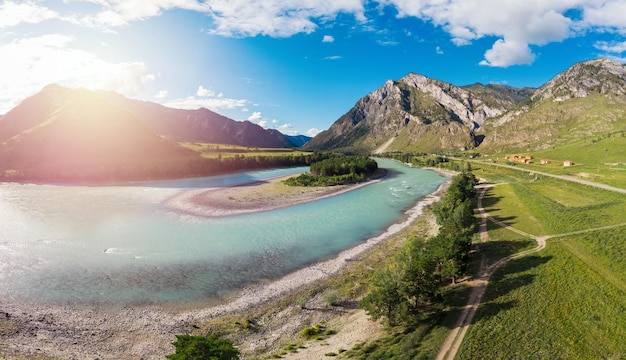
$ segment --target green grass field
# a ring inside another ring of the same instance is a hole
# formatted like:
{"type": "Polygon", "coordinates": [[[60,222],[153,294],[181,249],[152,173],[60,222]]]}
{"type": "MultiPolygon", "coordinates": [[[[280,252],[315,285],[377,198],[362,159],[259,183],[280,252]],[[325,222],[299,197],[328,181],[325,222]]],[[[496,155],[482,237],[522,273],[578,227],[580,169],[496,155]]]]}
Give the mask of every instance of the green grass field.
{"type": "MultiPolygon", "coordinates": [[[[626,358],[626,261],[626,225],[614,228],[551,238],[543,251],[509,262],[493,275],[477,314],[457,355],[457,359],[618,359],[626,358]]],[[[530,176],[526,173],[478,165],[475,169],[477,175],[500,184],[489,190],[483,202],[485,209],[497,219],[509,225],[534,235],[560,234],[626,223],[626,196],[555,179],[530,176]]],[[[491,263],[498,258],[533,247],[529,239],[491,223],[488,228],[491,241],[478,246],[491,263]]]]}
{"type": "Polygon", "coordinates": [[[569,237],[549,242],[547,248],[540,253],[512,261],[496,272],[492,278],[485,297],[471,326],[456,359],[622,359],[626,357],[626,274],[623,270],[626,265],[623,255],[626,227],[618,230],[607,230],[583,236],[569,237]],[[568,248],[573,245],[582,253],[584,258],[579,257],[568,248]],[[610,274],[611,280],[607,279],[606,274],[610,274]]]}
{"type": "MultiPolygon", "coordinates": [[[[533,164],[515,164],[515,166],[532,170],[558,175],[565,175],[593,181],[617,187],[626,188],[626,138],[623,131],[574,141],[565,145],[548,149],[524,153],[533,156],[533,164]],[[573,166],[566,167],[562,165],[565,160],[573,161],[573,166]],[[546,164],[541,164],[541,158],[550,161],[546,164]]],[[[501,154],[496,156],[486,157],[490,160],[496,160],[500,163],[504,163],[504,156],[501,154]]]]}
{"type": "Polygon", "coordinates": [[[606,226],[621,223],[626,223],[626,199],[625,195],[578,184],[540,176],[531,176],[527,173],[484,165],[475,165],[476,176],[484,177],[500,184],[489,190],[484,201],[484,206],[491,216],[513,227],[534,235],[550,235],[606,226]]]}

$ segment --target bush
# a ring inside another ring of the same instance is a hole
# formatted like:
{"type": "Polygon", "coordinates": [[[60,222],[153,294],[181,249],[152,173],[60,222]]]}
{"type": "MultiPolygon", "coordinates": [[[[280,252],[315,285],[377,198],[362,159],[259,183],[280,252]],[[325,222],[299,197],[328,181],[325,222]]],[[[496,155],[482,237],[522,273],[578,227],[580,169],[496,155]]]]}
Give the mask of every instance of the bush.
{"type": "Polygon", "coordinates": [[[319,340],[323,339],[336,333],[334,330],[328,329],[322,324],[316,324],[315,326],[309,327],[304,328],[300,333],[301,337],[309,339],[311,338],[315,338],[319,340]]]}
{"type": "Polygon", "coordinates": [[[176,349],[175,353],[165,357],[170,360],[232,360],[239,359],[240,355],[239,350],[233,346],[232,341],[225,339],[221,339],[218,335],[214,334],[206,337],[183,334],[185,335],[176,335],[177,340],[172,343],[176,349]]]}

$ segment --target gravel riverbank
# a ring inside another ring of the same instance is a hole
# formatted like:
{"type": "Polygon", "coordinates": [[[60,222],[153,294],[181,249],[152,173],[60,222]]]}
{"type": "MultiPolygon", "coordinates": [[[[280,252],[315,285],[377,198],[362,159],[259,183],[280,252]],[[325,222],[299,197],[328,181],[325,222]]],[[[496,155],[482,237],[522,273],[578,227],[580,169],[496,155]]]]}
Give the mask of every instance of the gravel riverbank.
{"type": "MultiPolygon", "coordinates": [[[[193,323],[246,309],[296,290],[303,286],[341,271],[349,261],[408,226],[421,215],[426,207],[439,199],[444,185],[436,191],[423,198],[407,211],[407,217],[403,222],[392,225],[382,234],[350,249],[343,251],[333,258],[296,271],[267,284],[247,287],[233,300],[221,305],[211,306],[199,304],[192,309],[151,305],[63,304],[42,304],[33,299],[29,301],[0,298],[0,356],[5,355],[12,357],[38,355],[52,358],[71,359],[162,359],[174,350],[171,344],[177,334],[191,332],[193,323]]],[[[227,202],[251,196],[249,192],[263,190],[259,187],[278,182],[276,181],[248,186],[190,192],[180,198],[170,199],[170,206],[184,206],[185,211],[204,216],[223,216],[234,213],[232,209],[207,212],[207,204],[217,204],[207,200],[219,198],[227,202]]],[[[323,194],[317,193],[299,196],[293,195],[290,200],[280,200],[281,207],[337,194],[354,189],[357,185],[334,189],[323,194]]],[[[256,209],[268,210],[274,207],[269,199],[265,205],[259,205],[256,209]]],[[[251,208],[244,206],[246,212],[251,208]]]]}

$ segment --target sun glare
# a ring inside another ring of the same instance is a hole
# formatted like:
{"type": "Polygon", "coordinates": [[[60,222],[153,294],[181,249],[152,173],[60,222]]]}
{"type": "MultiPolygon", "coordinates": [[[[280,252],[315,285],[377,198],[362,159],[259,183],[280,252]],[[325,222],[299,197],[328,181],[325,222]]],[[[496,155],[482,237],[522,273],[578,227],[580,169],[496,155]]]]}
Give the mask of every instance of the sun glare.
{"type": "MultiPolygon", "coordinates": [[[[3,65],[0,69],[0,77],[8,86],[0,87],[0,98],[5,100],[18,98],[22,99],[37,92],[47,85],[55,83],[72,88],[84,88],[92,90],[111,90],[129,96],[135,96],[143,90],[145,83],[154,80],[154,75],[150,74],[146,65],[141,62],[110,62],[90,52],[74,47],[74,39],[69,36],[53,34],[36,37],[19,39],[0,47],[0,56],[3,60],[3,65]]],[[[0,113],[5,113],[17,104],[11,102],[3,101],[0,109],[0,113]]]]}

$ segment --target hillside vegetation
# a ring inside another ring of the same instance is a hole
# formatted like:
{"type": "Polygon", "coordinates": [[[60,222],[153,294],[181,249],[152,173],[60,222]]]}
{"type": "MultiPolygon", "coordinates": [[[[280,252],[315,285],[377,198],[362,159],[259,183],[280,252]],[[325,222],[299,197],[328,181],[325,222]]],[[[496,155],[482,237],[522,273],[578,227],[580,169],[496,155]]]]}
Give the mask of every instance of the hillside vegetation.
{"type": "Polygon", "coordinates": [[[576,143],[608,136],[626,130],[626,66],[607,60],[594,60],[575,64],[537,89],[477,84],[461,87],[412,73],[396,81],[388,81],[378,89],[363,97],[328,129],[317,136],[307,145],[308,149],[331,149],[367,153],[376,153],[393,151],[439,153],[475,152],[491,154],[501,154],[556,149],[576,143]]]}
{"type": "Polygon", "coordinates": [[[563,102],[546,102],[538,105],[531,111],[521,113],[514,120],[498,125],[498,120],[485,126],[485,140],[480,147],[480,152],[496,153],[545,150],[570,145],[574,142],[587,141],[613,133],[626,130],[626,96],[607,96],[599,94],[593,94],[583,98],[576,98],[563,102]]]}

